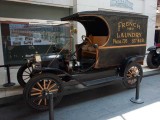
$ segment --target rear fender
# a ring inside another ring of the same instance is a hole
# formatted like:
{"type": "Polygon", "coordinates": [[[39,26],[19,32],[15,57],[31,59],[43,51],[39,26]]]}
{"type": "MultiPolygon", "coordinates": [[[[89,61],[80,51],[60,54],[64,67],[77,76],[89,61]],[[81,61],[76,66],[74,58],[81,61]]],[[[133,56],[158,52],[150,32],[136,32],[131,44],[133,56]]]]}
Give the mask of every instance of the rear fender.
{"type": "Polygon", "coordinates": [[[123,76],[124,75],[124,71],[127,66],[128,65],[133,62],[135,62],[139,63],[144,60],[144,57],[146,56],[139,55],[137,56],[133,56],[128,58],[124,60],[120,67],[120,73],[119,71],[120,76],[123,76]]]}

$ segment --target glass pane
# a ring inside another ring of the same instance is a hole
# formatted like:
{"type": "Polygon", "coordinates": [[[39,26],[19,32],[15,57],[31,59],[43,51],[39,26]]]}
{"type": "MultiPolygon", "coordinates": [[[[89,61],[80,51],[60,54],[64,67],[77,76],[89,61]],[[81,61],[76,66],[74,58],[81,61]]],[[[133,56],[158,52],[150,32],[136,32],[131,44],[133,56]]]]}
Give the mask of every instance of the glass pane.
{"type": "Polygon", "coordinates": [[[55,50],[55,45],[57,49],[58,47],[59,52],[65,45],[65,49],[69,49],[70,47],[70,45],[66,46],[66,44],[70,42],[70,28],[69,24],[55,25],[56,26],[50,25],[44,25],[24,24],[1,24],[2,34],[3,47],[4,57],[5,64],[19,64],[24,63],[24,58],[29,55],[37,53],[41,54],[43,53],[47,53],[58,52],[56,51],[55,50]]]}

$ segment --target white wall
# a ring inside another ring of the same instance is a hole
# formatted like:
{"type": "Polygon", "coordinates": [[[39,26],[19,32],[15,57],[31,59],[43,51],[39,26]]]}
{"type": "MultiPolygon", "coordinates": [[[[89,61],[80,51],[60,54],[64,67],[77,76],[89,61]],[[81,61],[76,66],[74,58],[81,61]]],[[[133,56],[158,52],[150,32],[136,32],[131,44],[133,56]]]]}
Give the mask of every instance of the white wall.
{"type": "Polygon", "coordinates": [[[128,9],[120,7],[115,7],[111,6],[111,3],[115,0],[77,0],[77,3],[78,11],[91,10],[97,10],[98,8],[107,9],[114,10],[123,11],[130,12],[141,13],[143,10],[143,6],[142,8],[144,0],[129,0],[132,4],[133,2],[133,10],[128,9]]]}
{"type": "Polygon", "coordinates": [[[53,20],[60,20],[60,18],[61,18],[68,15],[72,13],[73,12],[69,9],[71,8],[65,8],[49,6],[40,5],[28,4],[23,3],[11,2],[2,1],[0,0],[0,11],[6,11],[4,12],[0,12],[0,17],[12,18],[27,19],[36,19],[53,20]],[[16,13],[18,14],[15,14],[16,13]]]}
{"type": "Polygon", "coordinates": [[[12,1],[26,3],[37,4],[50,6],[65,7],[72,7],[73,5],[73,0],[5,0],[8,1],[12,1]]]}
{"type": "MultiPolygon", "coordinates": [[[[101,9],[99,10],[111,10],[128,12],[137,13],[143,14],[149,16],[148,24],[147,47],[152,46],[154,42],[154,33],[155,29],[156,15],[156,8],[157,0],[127,0],[133,4],[133,5],[132,9],[128,8],[125,8],[117,6],[112,6],[111,3],[112,2],[116,0],[75,0],[73,3],[73,12],[88,11],[101,9]]],[[[78,42],[81,38],[81,35],[84,34],[85,34],[84,29],[78,23],[77,27],[78,31],[77,37],[78,42]]]]}
{"type": "MultiPolygon", "coordinates": [[[[97,1],[98,0],[74,0],[73,5],[73,11],[74,13],[82,11],[85,11],[98,10],[98,6],[100,5],[96,5],[97,1]]],[[[75,42],[80,43],[82,42],[81,36],[83,35],[86,35],[85,29],[84,29],[83,25],[80,24],[80,23],[76,23],[78,24],[75,24],[75,28],[76,27],[78,31],[77,32],[77,37],[76,35],[75,40],[78,40],[75,42]]]]}
{"type": "Polygon", "coordinates": [[[147,48],[154,45],[154,36],[155,32],[156,18],[156,12],[157,4],[157,0],[145,0],[144,3],[144,9],[143,14],[148,16],[149,18],[148,17],[148,22],[147,37],[147,48]]]}

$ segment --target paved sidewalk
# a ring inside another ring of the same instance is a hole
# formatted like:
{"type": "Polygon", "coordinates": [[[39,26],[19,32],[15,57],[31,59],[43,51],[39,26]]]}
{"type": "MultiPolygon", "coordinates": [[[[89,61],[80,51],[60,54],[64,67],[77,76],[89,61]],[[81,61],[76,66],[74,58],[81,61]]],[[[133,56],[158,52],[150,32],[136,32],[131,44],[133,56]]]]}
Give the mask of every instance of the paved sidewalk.
{"type": "Polygon", "coordinates": [[[143,70],[143,76],[146,77],[154,75],[160,74],[160,68],[154,69],[149,69],[148,66],[142,66],[143,70]]]}

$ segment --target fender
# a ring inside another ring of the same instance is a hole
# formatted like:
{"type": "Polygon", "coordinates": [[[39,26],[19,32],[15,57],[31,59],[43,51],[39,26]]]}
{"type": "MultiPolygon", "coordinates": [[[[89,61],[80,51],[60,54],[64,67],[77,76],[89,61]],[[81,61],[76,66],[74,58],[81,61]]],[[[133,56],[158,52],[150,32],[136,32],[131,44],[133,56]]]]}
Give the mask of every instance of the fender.
{"type": "Polygon", "coordinates": [[[147,51],[152,51],[156,50],[156,46],[152,46],[148,48],[147,51]]]}
{"type": "Polygon", "coordinates": [[[136,55],[138,56],[134,56],[126,58],[123,62],[120,67],[120,76],[123,76],[125,68],[127,67],[127,65],[133,62],[139,62],[143,61],[145,56],[141,55],[136,55]]]}

